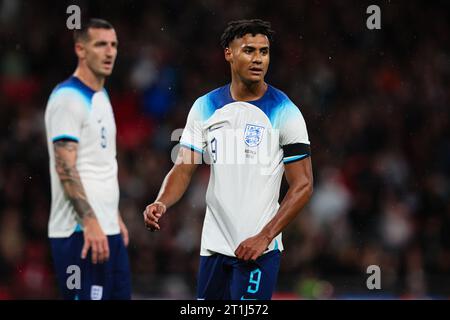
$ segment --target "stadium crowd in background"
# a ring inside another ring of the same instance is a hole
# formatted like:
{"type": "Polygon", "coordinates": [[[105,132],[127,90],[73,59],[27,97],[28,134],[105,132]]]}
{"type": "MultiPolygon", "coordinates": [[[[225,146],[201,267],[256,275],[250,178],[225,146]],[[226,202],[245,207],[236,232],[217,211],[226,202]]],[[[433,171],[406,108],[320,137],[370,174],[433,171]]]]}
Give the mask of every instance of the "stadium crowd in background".
{"type": "MultiPolygon", "coordinates": [[[[229,71],[218,38],[228,20],[257,17],[270,21],[277,32],[271,50],[273,59],[267,81],[283,89],[300,108],[307,122],[314,164],[314,195],[306,209],[287,229],[276,298],[327,298],[369,294],[366,267],[379,264],[382,274],[382,289],[377,293],[395,297],[450,296],[447,284],[450,267],[450,47],[449,11],[441,0],[431,3],[382,3],[382,30],[367,30],[365,6],[351,3],[296,1],[277,2],[201,1],[186,2],[173,0],[157,2],[130,1],[89,3],[79,2],[84,14],[105,18],[114,24],[120,40],[120,51],[113,76],[106,83],[114,108],[118,133],[118,157],[121,194],[120,209],[130,231],[129,251],[132,270],[134,298],[194,298],[206,186],[209,178],[209,166],[200,167],[185,196],[164,219],[161,234],[148,233],[142,223],[142,208],[156,196],[165,174],[172,166],[171,155],[177,142],[170,134],[182,126],[196,96],[226,83],[229,71]]],[[[47,235],[50,195],[49,173],[43,116],[48,95],[56,82],[65,80],[75,67],[71,33],[66,27],[65,3],[17,1],[0,1],[0,230],[0,299],[58,298],[47,235]]]]}

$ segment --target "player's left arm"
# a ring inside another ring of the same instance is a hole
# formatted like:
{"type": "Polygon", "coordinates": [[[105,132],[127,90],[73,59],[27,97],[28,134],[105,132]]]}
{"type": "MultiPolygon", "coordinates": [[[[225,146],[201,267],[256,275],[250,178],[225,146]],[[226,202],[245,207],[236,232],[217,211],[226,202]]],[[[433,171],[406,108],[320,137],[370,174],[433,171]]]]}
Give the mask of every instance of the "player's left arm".
{"type": "Polygon", "coordinates": [[[122,236],[124,243],[125,246],[127,247],[129,243],[129,234],[128,229],[126,226],[125,222],[124,222],[119,210],[119,212],[118,216],[119,222],[120,232],[122,236]]]}
{"type": "Polygon", "coordinates": [[[313,179],[311,159],[312,158],[308,157],[301,160],[285,164],[285,174],[289,187],[288,191],[282,202],[278,211],[274,217],[269,222],[258,234],[243,241],[238,247],[235,252],[237,258],[245,260],[256,260],[268,247],[272,241],[299,213],[310,199],[313,191],[313,179]]]}

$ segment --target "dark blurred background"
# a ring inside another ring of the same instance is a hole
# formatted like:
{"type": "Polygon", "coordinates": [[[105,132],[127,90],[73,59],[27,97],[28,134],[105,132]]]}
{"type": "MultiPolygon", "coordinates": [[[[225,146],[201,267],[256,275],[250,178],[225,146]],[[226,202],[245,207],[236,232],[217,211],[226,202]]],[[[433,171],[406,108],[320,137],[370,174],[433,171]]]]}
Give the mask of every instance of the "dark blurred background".
{"type": "Polygon", "coordinates": [[[450,104],[449,7],[445,1],[370,1],[241,1],[48,1],[0,0],[0,299],[27,299],[58,298],[47,236],[50,196],[48,159],[43,118],[47,99],[55,85],[70,76],[76,66],[71,33],[66,27],[66,7],[71,4],[80,5],[83,17],[102,17],[114,25],[119,37],[119,53],[114,72],[106,85],[112,100],[118,129],[118,156],[122,214],[129,228],[131,240],[129,250],[133,275],[133,297],[137,299],[156,298],[177,299],[194,298],[202,223],[205,209],[204,198],[210,170],[205,164],[197,171],[186,195],[164,218],[162,233],[148,233],[143,225],[142,211],[156,196],[163,178],[172,165],[170,154],[176,142],[170,140],[172,131],[183,127],[190,107],[197,97],[229,81],[229,70],[219,44],[220,35],[229,20],[257,17],[271,21],[275,33],[267,82],[284,91],[300,108],[306,120],[312,145],[315,191],[309,204],[284,233],[285,248],[275,299],[380,297],[385,298],[450,298],[450,104]],[[381,30],[368,30],[366,7],[375,3],[381,7],[381,30]],[[381,269],[381,290],[368,290],[366,267],[377,264],[381,269]]]}

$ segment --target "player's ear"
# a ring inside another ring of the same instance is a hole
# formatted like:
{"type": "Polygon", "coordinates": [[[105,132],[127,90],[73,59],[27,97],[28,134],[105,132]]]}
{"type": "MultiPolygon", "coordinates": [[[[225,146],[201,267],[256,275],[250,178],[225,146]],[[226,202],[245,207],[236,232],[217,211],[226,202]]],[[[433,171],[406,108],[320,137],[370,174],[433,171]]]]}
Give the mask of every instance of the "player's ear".
{"type": "Polygon", "coordinates": [[[231,63],[232,61],[232,50],[228,47],[227,46],[224,50],[224,54],[225,58],[226,61],[231,63]]]}
{"type": "Polygon", "coordinates": [[[77,41],[75,44],[75,52],[78,58],[83,59],[81,58],[85,58],[86,52],[84,44],[82,41],[77,41]]]}

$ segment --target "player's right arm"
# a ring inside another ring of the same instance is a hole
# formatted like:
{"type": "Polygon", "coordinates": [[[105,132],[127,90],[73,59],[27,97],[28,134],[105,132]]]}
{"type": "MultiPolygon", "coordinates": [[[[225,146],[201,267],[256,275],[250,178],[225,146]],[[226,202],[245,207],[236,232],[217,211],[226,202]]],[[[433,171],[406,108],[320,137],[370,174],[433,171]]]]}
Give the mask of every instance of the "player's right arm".
{"type": "Polygon", "coordinates": [[[83,224],[84,234],[84,244],[81,255],[82,259],[86,258],[88,250],[91,249],[92,262],[96,264],[97,262],[101,263],[105,261],[109,258],[109,248],[107,239],[99,224],[93,209],[89,203],[76,166],[78,143],[67,139],[58,140],[53,143],[54,149],[56,171],[58,175],[66,195],[70,201],[83,224]]]}
{"type": "Polygon", "coordinates": [[[146,227],[152,231],[160,230],[159,220],[169,207],[176,203],[184,194],[199,163],[201,163],[201,154],[185,147],[181,147],[178,153],[176,162],[165,178],[158,195],[155,201],[151,204],[147,206],[143,214],[146,227]]]}
{"type": "Polygon", "coordinates": [[[166,176],[156,199],[152,204],[148,205],[143,213],[146,227],[152,231],[160,230],[159,220],[169,207],[176,203],[182,196],[185,192],[197,167],[202,161],[202,155],[205,144],[204,138],[202,132],[202,126],[205,103],[205,96],[196,99],[188,115],[186,125],[180,140],[180,148],[174,165],[166,176]]]}

